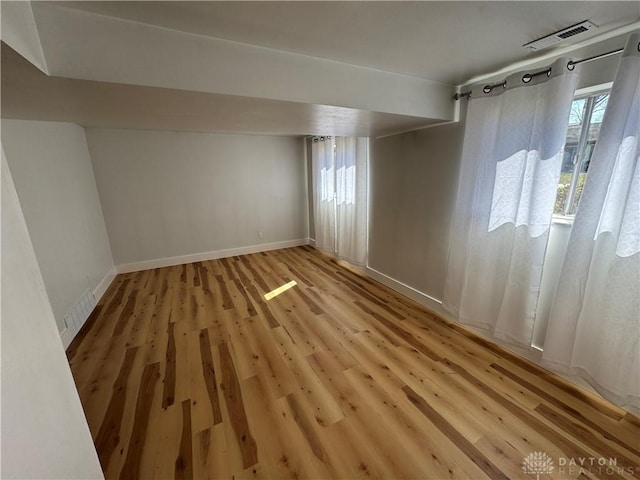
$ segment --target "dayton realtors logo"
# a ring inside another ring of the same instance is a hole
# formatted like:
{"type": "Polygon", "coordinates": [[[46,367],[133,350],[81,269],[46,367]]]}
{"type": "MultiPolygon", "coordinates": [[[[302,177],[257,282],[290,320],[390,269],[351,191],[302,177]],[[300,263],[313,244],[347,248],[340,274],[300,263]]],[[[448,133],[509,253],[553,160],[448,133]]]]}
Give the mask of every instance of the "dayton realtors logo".
{"type": "Polygon", "coordinates": [[[540,475],[550,475],[556,468],[556,474],[560,476],[565,476],[573,478],[591,473],[601,476],[610,476],[626,474],[635,475],[640,471],[640,467],[625,467],[618,465],[618,458],[592,457],[559,457],[555,460],[545,452],[533,452],[523,458],[522,469],[525,474],[536,476],[536,480],[540,480],[540,475]]]}
{"type": "Polygon", "coordinates": [[[552,458],[548,456],[546,452],[532,452],[524,458],[522,465],[523,472],[527,474],[536,475],[536,480],[539,480],[541,474],[546,475],[551,474],[554,468],[554,464],[552,458]]]}

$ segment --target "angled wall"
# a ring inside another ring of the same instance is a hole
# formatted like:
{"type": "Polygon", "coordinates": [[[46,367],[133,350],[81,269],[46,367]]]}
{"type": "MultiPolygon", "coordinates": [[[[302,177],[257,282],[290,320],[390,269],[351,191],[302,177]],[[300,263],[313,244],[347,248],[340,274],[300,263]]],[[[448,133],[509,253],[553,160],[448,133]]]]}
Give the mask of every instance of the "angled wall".
{"type": "Polygon", "coordinates": [[[9,45],[44,73],[48,73],[47,67],[32,9],[32,4],[28,1],[4,1],[0,2],[1,34],[2,41],[9,45]]]}
{"type": "Polygon", "coordinates": [[[0,477],[6,479],[38,479],[49,478],[72,479],[103,479],[99,462],[60,339],[17,194],[3,152],[1,171],[2,184],[1,269],[2,300],[1,305],[1,360],[2,368],[1,409],[1,461],[0,477]]]}
{"type": "Polygon", "coordinates": [[[64,317],[87,290],[100,296],[113,276],[113,261],[83,128],[71,123],[2,120],[2,143],[15,184],[59,331],[63,332],[65,328],[64,317]]]}

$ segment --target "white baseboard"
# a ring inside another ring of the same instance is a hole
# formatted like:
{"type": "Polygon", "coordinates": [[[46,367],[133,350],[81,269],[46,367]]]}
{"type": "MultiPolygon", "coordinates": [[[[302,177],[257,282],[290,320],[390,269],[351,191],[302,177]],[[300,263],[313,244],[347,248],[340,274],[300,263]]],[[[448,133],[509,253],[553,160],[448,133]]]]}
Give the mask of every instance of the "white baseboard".
{"type": "Polygon", "coordinates": [[[481,337],[531,361],[536,364],[540,364],[542,349],[534,346],[530,349],[523,348],[506,343],[487,334],[488,333],[470,325],[458,323],[442,306],[442,301],[390,277],[368,266],[365,273],[375,280],[411,299],[415,301],[434,313],[447,322],[457,323],[462,327],[481,337]]]}
{"type": "Polygon", "coordinates": [[[442,300],[438,299],[418,290],[368,266],[366,268],[366,274],[375,280],[405,296],[415,301],[447,321],[452,322],[454,321],[448,313],[442,308],[442,300]]]}
{"type": "Polygon", "coordinates": [[[531,349],[528,349],[512,345],[488,335],[487,332],[481,330],[470,325],[458,323],[442,306],[442,301],[390,277],[370,267],[366,267],[366,274],[375,280],[411,299],[415,301],[434,313],[447,322],[457,323],[462,327],[472,333],[504,348],[536,364],[541,365],[542,348],[532,345],[531,349]]]}
{"type": "Polygon", "coordinates": [[[308,244],[311,246],[315,247],[316,241],[315,239],[309,238],[308,240],[308,244]]]}
{"type": "Polygon", "coordinates": [[[309,238],[254,245],[229,249],[198,253],[172,257],[163,258],[117,265],[117,273],[125,273],[134,272],[170,266],[182,265],[182,264],[228,257],[262,252],[305,245],[309,244],[309,238]]]}
{"type": "Polygon", "coordinates": [[[61,342],[62,340],[63,348],[66,350],[72,341],[75,336],[74,332],[70,329],[69,328],[65,328],[60,334],[61,342]]]}
{"type": "Polygon", "coordinates": [[[98,285],[95,288],[92,293],[95,299],[97,305],[115,278],[118,272],[115,264],[105,275],[98,285]]]}

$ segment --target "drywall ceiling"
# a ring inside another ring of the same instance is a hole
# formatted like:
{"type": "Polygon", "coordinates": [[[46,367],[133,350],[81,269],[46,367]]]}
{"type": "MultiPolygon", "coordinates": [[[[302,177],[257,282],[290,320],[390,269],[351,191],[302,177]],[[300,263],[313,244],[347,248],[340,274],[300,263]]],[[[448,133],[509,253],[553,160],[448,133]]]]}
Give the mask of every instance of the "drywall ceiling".
{"type": "Polygon", "coordinates": [[[189,1],[165,2],[14,2],[2,0],[2,39],[12,47],[2,47],[2,118],[71,121],[84,126],[276,134],[383,135],[454,120],[456,103],[451,99],[456,85],[521,61],[548,60],[549,51],[529,54],[521,45],[537,37],[588,18],[600,26],[592,35],[622,31],[640,18],[638,2],[193,2],[189,1]]]}
{"type": "Polygon", "coordinates": [[[199,132],[244,133],[285,135],[298,134],[329,134],[347,136],[373,136],[414,129],[428,125],[434,121],[423,118],[360,110],[340,107],[289,102],[161,88],[145,87],[47,76],[4,43],[1,49],[1,65],[2,117],[15,119],[74,122],[86,127],[119,128],[199,132]]]}
{"type": "Polygon", "coordinates": [[[640,19],[640,3],[612,1],[590,2],[581,1],[413,2],[185,2],[75,1],[71,2],[52,2],[66,7],[202,35],[309,56],[456,85],[477,75],[492,71],[527,57],[535,58],[536,53],[527,53],[522,44],[588,18],[600,27],[592,33],[578,37],[579,41],[640,19]]]}

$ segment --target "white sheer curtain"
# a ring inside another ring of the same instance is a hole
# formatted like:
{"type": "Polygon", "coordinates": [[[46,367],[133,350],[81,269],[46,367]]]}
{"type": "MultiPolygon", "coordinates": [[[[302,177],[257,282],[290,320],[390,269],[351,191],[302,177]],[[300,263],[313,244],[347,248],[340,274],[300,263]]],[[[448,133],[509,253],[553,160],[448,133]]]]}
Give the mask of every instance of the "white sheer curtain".
{"type": "Polygon", "coordinates": [[[486,95],[481,88],[473,89],[469,102],[456,205],[456,215],[453,222],[443,306],[463,323],[473,325],[502,340],[526,347],[530,346],[542,272],[542,268],[563,154],[569,114],[577,76],[566,68],[567,59],[561,59],[552,64],[550,75],[541,74],[523,83],[523,73],[513,75],[486,95]]]}
{"type": "Polygon", "coordinates": [[[313,137],[312,142],[312,159],[314,194],[314,210],[315,244],[317,248],[334,254],[336,246],[335,183],[335,166],[334,155],[335,139],[331,137],[313,137]]]}
{"type": "Polygon", "coordinates": [[[358,265],[366,265],[367,253],[367,236],[368,200],[367,196],[368,176],[368,138],[358,137],[317,137],[312,140],[312,153],[315,217],[316,247],[358,265]]]}
{"type": "Polygon", "coordinates": [[[630,36],[620,62],[589,169],[582,196],[572,229],[551,313],[544,346],[543,362],[552,369],[578,374],[589,381],[606,397],[619,404],[640,409],[640,163],[639,159],[640,73],[640,34],[630,36]]]}
{"type": "Polygon", "coordinates": [[[365,265],[367,258],[367,224],[368,216],[367,212],[368,204],[367,192],[368,180],[368,138],[344,137],[336,137],[336,192],[337,208],[336,214],[337,236],[337,245],[336,252],[338,256],[358,265],[365,265]]]}

